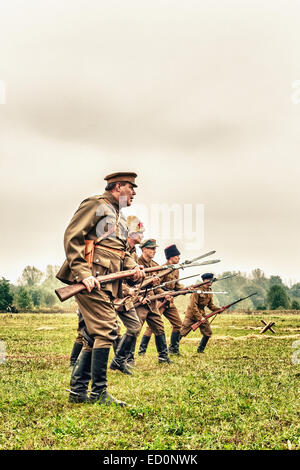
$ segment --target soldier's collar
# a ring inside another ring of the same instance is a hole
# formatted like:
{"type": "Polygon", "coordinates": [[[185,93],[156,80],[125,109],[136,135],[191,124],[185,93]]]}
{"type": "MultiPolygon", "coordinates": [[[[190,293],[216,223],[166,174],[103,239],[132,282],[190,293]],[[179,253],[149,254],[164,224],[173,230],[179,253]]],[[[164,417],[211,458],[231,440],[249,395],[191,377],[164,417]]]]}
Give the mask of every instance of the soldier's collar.
{"type": "Polygon", "coordinates": [[[115,208],[119,211],[120,209],[118,200],[110,193],[112,192],[106,191],[105,191],[103,195],[104,198],[109,200],[109,201],[114,207],[115,208]]]}

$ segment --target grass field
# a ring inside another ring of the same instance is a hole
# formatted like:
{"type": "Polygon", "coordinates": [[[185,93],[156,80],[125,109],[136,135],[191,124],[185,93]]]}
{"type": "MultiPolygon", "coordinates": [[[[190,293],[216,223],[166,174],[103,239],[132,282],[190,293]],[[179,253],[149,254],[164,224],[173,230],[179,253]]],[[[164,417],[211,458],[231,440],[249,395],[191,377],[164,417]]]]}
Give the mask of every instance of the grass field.
{"type": "MultiPolygon", "coordinates": [[[[77,316],[73,314],[34,314],[0,315],[0,338],[6,346],[6,361],[0,365],[1,383],[0,398],[0,449],[77,449],[126,450],[253,449],[300,449],[299,412],[299,388],[300,362],[300,344],[294,344],[300,337],[300,316],[275,313],[260,315],[223,314],[215,320],[212,327],[214,333],[203,356],[195,353],[201,332],[190,333],[181,343],[181,356],[174,358],[173,365],[158,365],[154,341],[152,337],[146,357],[137,357],[137,366],[134,376],[127,376],[115,371],[108,371],[109,391],[116,397],[127,402],[130,406],[123,408],[84,404],[69,404],[66,389],[69,385],[70,372],[68,366],[68,358],[76,333],[77,316]],[[260,336],[261,318],[275,321],[275,335],[270,332],[260,336]]],[[[169,324],[165,322],[168,339],[170,334],[169,324]]]]}

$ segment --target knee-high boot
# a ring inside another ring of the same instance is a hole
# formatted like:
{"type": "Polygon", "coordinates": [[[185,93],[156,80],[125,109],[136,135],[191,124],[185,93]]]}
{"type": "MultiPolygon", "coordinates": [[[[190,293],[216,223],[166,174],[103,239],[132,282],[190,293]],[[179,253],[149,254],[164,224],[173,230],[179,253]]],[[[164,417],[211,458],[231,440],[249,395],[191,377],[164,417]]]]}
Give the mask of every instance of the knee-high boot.
{"type": "Polygon", "coordinates": [[[151,337],[149,336],[143,335],[139,348],[138,355],[144,355],[146,352],[148,345],[149,342],[151,337]]]}
{"type": "Polygon", "coordinates": [[[129,354],[127,355],[126,362],[128,367],[135,367],[135,359],[134,361],[135,350],[137,338],[136,335],[133,339],[131,346],[131,348],[129,354]]]}
{"type": "Polygon", "coordinates": [[[209,339],[209,336],[203,336],[201,340],[197,349],[198,354],[199,353],[203,353],[209,339]]]}
{"type": "Polygon", "coordinates": [[[125,407],[126,403],[116,399],[107,392],[107,369],[109,353],[109,348],[93,348],[92,351],[91,372],[92,376],[92,384],[89,401],[92,403],[107,404],[109,405],[113,403],[117,404],[125,407]]]}
{"type": "Polygon", "coordinates": [[[82,349],[83,345],[82,343],[79,343],[75,341],[73,345],[73,346],[70,357],[70,367],[74,367],[74,366],[79,355],[82,349]]]}
{"type": "Polygon", "coordinates": [[[70,391],[69,400],[70,402],[79,403],[83,402],[88,401],[87,393],[89,382],[91,378],[91,360],[92,350],[81,350],[81,351],[73,368],[71,376],[70,385],[70,391]]]}
{"type": "Polygon", "coordinates": [[[126,360],[129,353],[130,353],[132,344],[135,338],[134,336],[130,336],[126,334],[125,334],[120,342],[115,356],[110,365],[110,369],[115,370],[119,370],[123,373],[130,375],[132,375],[127,365],[126,360]]]}
{"type": "Polygon", "coordinates": [[[177,332],[172,332],[170,342],[169,350],[168,350],[170,355],[173,354],[180,355],[179,350],[180,332],[181,331],[175,331],[177,332]]]}
{"type": "Polygon", "coordinates": [[[161,363],[171,363],[171,362],[168,356],[168,351],[165,334],[163,333],[164,334],[156,335],[155,337],[155,341],[158,354],[158,362],[161,363]]]}

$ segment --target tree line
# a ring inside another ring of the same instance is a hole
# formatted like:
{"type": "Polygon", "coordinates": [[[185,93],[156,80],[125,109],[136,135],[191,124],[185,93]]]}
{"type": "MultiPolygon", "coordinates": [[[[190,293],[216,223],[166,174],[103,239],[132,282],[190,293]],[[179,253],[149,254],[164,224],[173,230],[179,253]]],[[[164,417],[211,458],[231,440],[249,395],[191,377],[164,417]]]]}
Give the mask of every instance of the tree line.
{"type": "MultiPolygon", "coordinates": [[[[300,283],[296,283],[290,287],[286,286],[279,275],[274,275],[267,278],[262,270],[256,269],[249,275],[239,272],[234,272],[227,271],[219,275],[218,278],[232,275],[233,277],[219,281],[214,286],[214,291],[216,286],[218,291],[225,291],[229,294],[218,296],[218,300],[219,304],[226,304],[257,291],[257,295],[250,298],[235,307],[238,309],[266,310],[285,309],[300,310],[300,283]]],[[[20,311],[37,311],[42,308],[52,308],[56,306],[62,307],[62,305],[53,291],[62,284],[55,277],[60,266],[48,265],[44,273],[33,266],[26,266],[16,284],[16,286],[3,277],[0,280],[0,311],[5,312],[9,311],[13,312],[20,311]]],[[[69,308],[74,302],[74,298],[64,302],[63,306],[69,308]]]]}
{"type": "MultiPolygon", "coordinates": [[[[26,266],[16,284],[13,284],[8,280],[3,277],[0,280],[0,311],[9,311],[13,312],[22,311],[34,311],[43,308],[52,308],[59,305],[60,303],[54,291],[57,287],[61,287],[61,282],[57,280],[55,276],[59,269],[59,266],[48,265],[45,273],[33,266],[26,266]]],[[[64,305],[68,306],[75,300],[71,299],[70,301],[66,301],[64,305]]]]}

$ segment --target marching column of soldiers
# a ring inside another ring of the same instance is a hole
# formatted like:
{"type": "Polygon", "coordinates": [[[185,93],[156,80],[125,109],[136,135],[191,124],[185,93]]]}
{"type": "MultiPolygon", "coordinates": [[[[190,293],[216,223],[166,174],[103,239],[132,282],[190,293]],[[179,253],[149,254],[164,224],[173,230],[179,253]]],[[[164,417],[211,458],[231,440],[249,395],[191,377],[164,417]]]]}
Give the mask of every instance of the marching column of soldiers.
{"type": "MultiPolygon", "coordinates": [[[[179,264],[180,253],[175,244],[164,249],[166,260],[162,271],[155,272],[155,268],[161,268],[154,260],[157,246],[156,239],[143,240],[144,225],[136,216],[129,216],[126,221],[121,209],[131,205],[136,193],[136,172],[117,172],[104,177],[107,183],[103,194],[87,198],[80,205],[67,227],[64,237],[66,260],[57,274],[57,278],[67,284],[83,283],[85,289],[74,296],[78,306],[78,328],[70,358],[71,374],[69,394],[69,401],[75,403],[87,402],[91,403],[108,404],[114,403],[123,406],[127,404],[112,396],[107,389],[107,368],[131,375],[135,363],[135,354],[137,339],[145,322],[147,326],[140,343],[138,354],[144,355],[153,332],[159,363],[172,364],[168,355],[179,355],[179,347],[180,339],[189,333],[193,324],[204,318],[206,306],[212,311],[218,311],[212,300],[211,286],[215,276],[211,273],[205,273],[202,277],[201,292],[193,291],[183,322],[175,305],[172,293],[186,289],[179,281],[179,270],[173,267],[179,264]],[[96,277],[131,270],[131,275],[124,280],[118,279],[101,284],[96,277]],[[170,322],[172,329],[169,347],[165,335],[163,316],[170,322]],[[115,355],[108,366],[110,346],[113,346],[115,355]],[[121,322],[127,330],[121,338],[121,322]],[[136,245],[140,247],[142,254],[137,256],[136,245]]],[[[200,326],[202,338],[197,351],[202,353],[212,332],[208,321],[204,321],[200,326]]]]}

